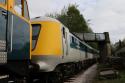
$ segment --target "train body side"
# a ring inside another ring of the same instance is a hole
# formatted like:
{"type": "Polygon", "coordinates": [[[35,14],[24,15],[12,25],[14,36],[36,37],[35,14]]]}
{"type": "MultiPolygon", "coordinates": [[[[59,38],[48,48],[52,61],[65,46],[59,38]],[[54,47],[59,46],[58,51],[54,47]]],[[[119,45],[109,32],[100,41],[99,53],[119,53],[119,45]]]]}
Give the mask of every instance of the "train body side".
{"type": "Polygon", "coordinates": [[[32,38],[31,33],[31,26],[29,18],[29,13],[26,0],[0,0],[0,73],[5,71],[5,73],[9,74],[14,75],[14,74],[23,76],[27,74],[29,72],[27,72],[31,57],[31,42],[32,38]]]}
{"type": "MultiPolygon", "coordinates": [[[[36,45],[32,52],[32,62],[39,65],[41,71],[47,71],[45,72],[53,71],[58,65],[63,64],[72,63],[76,63],[84,61],[84,60],[93,59],[93,55],[94,56],[91,52],[88,51],[87,53],[87,49],[93,50],[92,49],[92,48],[85,43],[81,42],[79,39],[69,32],[69,30],[62,24],[58,21],[54,19],[50,18],[36,18],[32,20],[32,25],[34,26],[36,24],[40,24],[41,28],[40,29],[40,33],[38,35],[37,41],[35,45],[36,45]]],[[[35,27],[37,30],[37,26],[36,28],[35,26],[33,31],[35,31],[35,27]]]]}
{"type": "MultiPolygon", "coordinates": [[[[60,29],[61,25],[60,24],[52,21],[41,21],[43,22],[39,22],[37,23],[41,25],[39,26],[41,26],[39,35],[35,45],[32,51],[32,58],[33,62],[37,63],[38,65],[39,63],[40,69],[41,69],[49,71],[54,69],[57,64],[59,64],[59,63],[61,60],[62,54],[63,56],[62,52],[63,54],[62,47],[62,42],[61,38],[62,40],[61,27],[60,29]]],[[[36,24],[35,22],[32,24],[36,24]]]]}

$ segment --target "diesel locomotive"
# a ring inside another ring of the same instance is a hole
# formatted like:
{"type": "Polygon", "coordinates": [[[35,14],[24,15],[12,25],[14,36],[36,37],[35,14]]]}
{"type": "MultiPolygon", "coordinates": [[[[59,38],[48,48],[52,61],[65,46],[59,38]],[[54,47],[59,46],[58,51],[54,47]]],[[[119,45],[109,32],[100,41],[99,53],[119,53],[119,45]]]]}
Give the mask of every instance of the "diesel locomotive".
{"type": "Polygon", "coordinates": [[[31,25],[30,21],[28,8],[26,0],[0,0],[0,75],[4,73],[14,75],[15,73],[19,75],[24,75],[24,77],[27,73],[28,68],[31,58],[31,42],[32,38],[31,33],[31,25]]]}
{"type": "Polygon", "coordinates": [[[31,80],[30,76],[37,74],[45,73],[45,75],[47,75],[54,72],[54,76],[53,73],[51,79],[60,79],[63,77],[68,76],[74,73],[79,71],[80,69],[85,68],[90,65],[91,65],[96,62],[96,58],[98,57],[98,51],[79,39],[78,37],[71,33],[70,33],[69,29],[65,27],[62,23],[55,19],[50,18],[42,17],[35,18],[30,21],[28,8],[26,0],[0,0],[0,74],[5,74],[9,75],[9,79],[17,79],[15,78],[22,79],[31,80]],[[32,23],[32,28],[31,25],[31,21],[32,23]]]}
{"type": "Polygon", "coordinates": [[[90,46],[86,43],[82,41],[76,36],[70,32],[68,28],[62,24],[62,23],[55,19],[47,17],[36,17],[31,20],[32,26],[32,63],[36,65],[40,69],[37,71],[44,72],[57,72],[61,74],[60,76],[66,76],[72,73],[74,73],[95,63],[98,56],[98,51],[90,46]]]}

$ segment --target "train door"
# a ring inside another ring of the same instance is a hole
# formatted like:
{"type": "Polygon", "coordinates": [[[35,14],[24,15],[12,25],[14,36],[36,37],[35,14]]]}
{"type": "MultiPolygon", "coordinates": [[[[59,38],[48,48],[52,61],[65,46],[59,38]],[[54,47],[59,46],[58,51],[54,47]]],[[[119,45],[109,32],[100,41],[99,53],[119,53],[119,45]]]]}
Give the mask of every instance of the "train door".
{"type": "Polygon", "coordinates": [[[27,63],[28,65],[31,56],[30,55],[30,40],[31,42],[30,37],[31,39],[30,32],[31,27],[30,29],[30,27],[29,14],[26,0],[8,0],[9,5],[12,5],[9,8],[7,22],[7,62],[8,62],[7,66],[9,70],[19,74],[24,75],[24,73],[28,73],[25,70],[28,68],[27,63]]]}
{"type": "Polygon", "coordinates": [[[11,12],[8,11],[8,24],[7,23],[8,27],[7,32],[8,50],[9,53],[8,58],[10,60],[25,60],[30,58],[29,54],[30,56],[30,25],[28,11],[27,4],[25,0],[14,0],[14,2],[13,11],[9,11],[11,12]]]}
{"type": "Polygon", "coordinates": [[[85,47],[85,57],[87,60],[88,56],[88,49],[86,45],[85,47]]]}
{"type": "Polygon", "coordinates": [[[80,43],[78,39],[76,39],[77,47],[77,52],[78,54],[77,55],[80,61],[81,57],[81,52],[80,47],[80,43]]]}
{"type": "Polygon", "coordinates": [[[68,41],[67,37],[68,39],[67,33],[65,28],[63,26],[62,30],[63,38],[63,57],[64,57],[68,55],[68,41]]]}
{"type": "Polygon", "coordinates": [[[7,54],[6,45],[6,41],[7,35],[6,37],[7,32],[6,34],[7,26],[6,27],[7,23],[7,7],[6,0],[0,0],[0,65],[2,65],[6,63],[7,63],[7,54]]]}

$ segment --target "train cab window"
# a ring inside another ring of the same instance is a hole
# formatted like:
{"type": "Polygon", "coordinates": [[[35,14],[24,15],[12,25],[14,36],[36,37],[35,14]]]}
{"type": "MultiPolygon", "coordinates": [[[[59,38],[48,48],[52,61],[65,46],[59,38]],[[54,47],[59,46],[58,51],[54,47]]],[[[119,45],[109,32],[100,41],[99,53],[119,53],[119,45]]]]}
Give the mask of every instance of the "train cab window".
{"type": "Polygon", "coordinates": [[[37,43],[38,37],[40,32],[41,26],[40,24],[32,24],[32,50],[36,48],[35,47],[37,43]]]}
{"type": "Polygon", "coordinates": [[[20,15],[22,15],[22,0],[15,0],[15,4],[14,8],[16,12],[20,15]]]}
{"type": "Polygon", "coordinates": [[[0,5],[1,3],[4,4],[6,3],[6,0],[0,0],[0,5]]]}
{"type": "Polygon", "coordinates": [[[15,4],[14,8],[17,13],[22,16],[26,18],[26,19],[30,19],[29,18],[28,8],[26,0],[15,0],[15,4]]]}
{"type": "Polygon", "coordinates": [[[26,0],[24,0],[24,17],[27,19],[29,19],[29,13],[28,6],[26,0]]]}

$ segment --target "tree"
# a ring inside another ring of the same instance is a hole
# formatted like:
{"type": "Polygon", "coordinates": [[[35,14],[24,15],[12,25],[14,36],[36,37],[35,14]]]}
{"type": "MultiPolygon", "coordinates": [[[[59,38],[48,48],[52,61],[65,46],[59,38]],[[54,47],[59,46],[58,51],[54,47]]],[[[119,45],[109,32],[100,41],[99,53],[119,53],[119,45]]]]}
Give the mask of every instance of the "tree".
{"type": "MultiPolygon", "coordinates": [[[[49,14],[45,15],[47,16],[58,19],[61,23],[63,23],[68,29],[69,27],[70,32],[75,33],[73,32],[78,33],[83,33],[88,32],[93,33],[92,29],[89,27],[85,19],[78,9],[77,10],[78,5],[69,5],[68,7],[64,7],[61,12],[61,14],[56,13],[54,14],[49,14]]],[[[97,48],[98,48],[97,43],[96,43],[92,42],[94,43],[87,43],[90,44],[92,47],[97,48]]]]}
{"type": "Polygon", "coordinates": [[[92,32],[92,29],[88,27],[88,26],[82,14],[80,14],[80,11],[76,8],[79,6],[75,5],[69,5],[67,8],[65,7],[62,9],[61,14],[56,14],[54,15],[50,14],[46,16],[54,17],[60,21],[68,28],[69,28],[70,32],[76,32],[80,33],[87,32],[92,32]]]}

